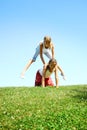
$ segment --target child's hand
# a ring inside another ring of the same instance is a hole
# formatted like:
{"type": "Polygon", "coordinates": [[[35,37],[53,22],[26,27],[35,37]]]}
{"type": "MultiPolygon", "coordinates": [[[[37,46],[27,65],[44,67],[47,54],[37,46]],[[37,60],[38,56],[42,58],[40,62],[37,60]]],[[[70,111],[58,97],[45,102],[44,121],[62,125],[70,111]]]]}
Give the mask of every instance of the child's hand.
{"type": "Polygon", "coordinates": [[[63,79],[66,80],[66,79],[63,73],[61,73],[61,76],[63,76],[63,79]]]}
{"type": "Polygon", "coordinates": [[[63,76],[63,79],[66,80],[65,76],[63,76]]]}

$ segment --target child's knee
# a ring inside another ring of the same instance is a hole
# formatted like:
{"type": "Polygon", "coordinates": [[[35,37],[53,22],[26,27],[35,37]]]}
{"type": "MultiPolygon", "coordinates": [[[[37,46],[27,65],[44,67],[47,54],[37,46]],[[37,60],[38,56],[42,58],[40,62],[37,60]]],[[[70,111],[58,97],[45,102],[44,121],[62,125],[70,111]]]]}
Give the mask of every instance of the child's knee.
{"type": "Polygon", "coordinates": [[[37,60],[32,59],[32,62],[35,62],[37,60]]]}

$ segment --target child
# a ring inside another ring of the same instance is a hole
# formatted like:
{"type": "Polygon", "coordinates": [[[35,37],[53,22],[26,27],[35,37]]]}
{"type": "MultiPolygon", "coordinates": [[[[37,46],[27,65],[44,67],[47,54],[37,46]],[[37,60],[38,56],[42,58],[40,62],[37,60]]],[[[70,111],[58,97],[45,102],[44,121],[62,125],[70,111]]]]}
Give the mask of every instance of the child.
{"type": "Polygon", "coordinates": [[[51,59],[48,63],[47,66],[43,67],[43,70],[38,70],[36,74],[35,85],[36,86],[43,86],[41,87],[50,86],[54,86],[54,84],[51,78],[52,77],[50,77],[53,72],[55,73],[55,78],[56,88],[58,88],[58,69],[61,73],[61,74],[65,80],[64,74],[61,68],[57,65],[57,61],[55,59],[51,59]]]}
{"type": "Polygon", "coordinates": [[[51,38],[49,36],[45,36],[43,40],[43,42],[42,42],[37,46],[36,51],[33,57],[27,64],[23,70],[21,74],[21,77],[24,78],[25,73],[32,63],[36,61],[36,59],[40,53],[40,57],[45,67],[46,64],[45,61],[43,57],[43,53],[44,54],[50,59],[54,58],[54,46],[52,42],[51,43],[51,38]],[[50,50],[51,52],[53,54],[50,54],[50,50]]]}

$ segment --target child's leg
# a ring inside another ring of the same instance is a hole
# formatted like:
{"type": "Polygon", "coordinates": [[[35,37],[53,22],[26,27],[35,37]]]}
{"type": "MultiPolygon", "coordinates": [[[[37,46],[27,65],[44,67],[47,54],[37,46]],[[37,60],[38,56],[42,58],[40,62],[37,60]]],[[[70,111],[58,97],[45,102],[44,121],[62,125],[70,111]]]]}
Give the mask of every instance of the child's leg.
{"type": "Polygon", "coordinates": [[[39,72],[40,71],[37,71],[35,81],[35,86],[41,86],[42,84],[42,77],[39,72]]]}
{"type": "Polygon", "coordinates": [[[36,51],[32,59],[34,61],[36,61],[37,56],[40,54],[40,47],[39,45],[36,49],[36,51]]]}
{"type": "Polygon", "coordinates": [[[45,80],[45,86],[54,86],[54,84],[51,78],[51,77],[47,78],[45,80]]]}
{"type": "Polygon", "coordinates": [[[34,61],[33,60],[29,60],[29,61],[24,68],[21,74],[21,78],[24,78],[25,73],[30,66],[34,61]]]}
{"type": "Polygon", "coordinates": [[[26,65],[21,74],[21,77],[24,78],[25,73],[32,63],[35,62],[36,59],[40,51],[40,47],[38,46],[36,49],[36,51],[31,61],[30,59],[29,61],[26,65]]]}
{"type": "Polygon", "coordinates": [[[31,61],[30,59],[26,66],[26,68],[27,70],[34,61],[33,58],[31,61]]]}
{"type": "Polygon", "coordinates": [[[32,63],[36,61],[36,59],[39,54],[39,45],[36,49],[36,51],[32,59],[33,60],[30,60],[26,66],[28,69],[32,63]]]}

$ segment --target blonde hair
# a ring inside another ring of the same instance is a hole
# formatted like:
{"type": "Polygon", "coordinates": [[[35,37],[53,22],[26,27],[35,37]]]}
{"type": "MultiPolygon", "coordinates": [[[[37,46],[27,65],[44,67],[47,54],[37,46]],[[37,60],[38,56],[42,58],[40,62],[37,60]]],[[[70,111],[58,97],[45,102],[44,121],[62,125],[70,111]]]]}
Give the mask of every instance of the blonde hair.
{"type": "Polygon", "coordinates": [[[51,42],[51,37],[47,36],[45,36],[44,39],[44,41],[48,41],[51,42]]]}
{"type": "Polygon", "coordinates": [[[54,58],[53,58],[49,61],[48,65],[49,64],[53,62],[57,64],[57,60],[54,58]]]}

